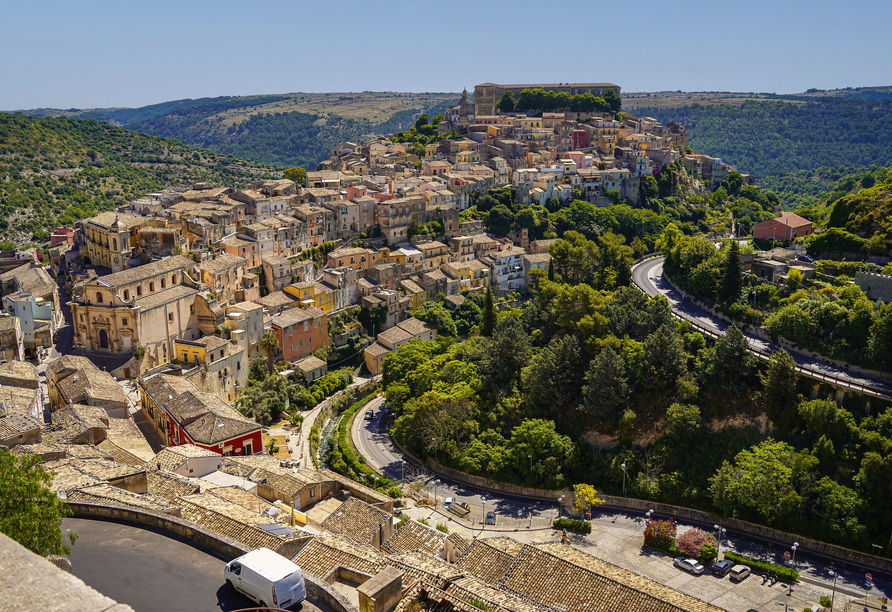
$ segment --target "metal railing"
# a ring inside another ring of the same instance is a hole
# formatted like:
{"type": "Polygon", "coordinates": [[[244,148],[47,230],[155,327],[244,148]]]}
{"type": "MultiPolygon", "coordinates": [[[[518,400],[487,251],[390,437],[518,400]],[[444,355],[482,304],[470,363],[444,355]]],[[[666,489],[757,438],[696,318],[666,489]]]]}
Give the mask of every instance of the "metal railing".
{"type": "MultiPolygon", "coordinates": [[[[892,399],[892,391],[878,387],[868,385],[849,379],[827,374],[819,370],[810,368],[796,363],[796,369],[797,373],[812,379],[845,387],[875,397],[888,400],[892,399]]],[[[717,338],[723,334],[700,324],[681,313],[677,313],[673,308],[670,313],[678,319],[688,322],[691,326],[713,338],[717,338]]],[[[748,341],[749,350],[763,361],[769,361],[772,353],[757,348],[750,342],[753,338],[744,334],[748,341]]],[[[646,260],[661,256],[661,253],[652,253],[635,260],[633,267],[646,260]]],[[[635,282],[633,277],[632,282],[634,286],[646,295],[650,295],[635,282]]],[[[707,316],[712,316],[708,313],[703,313],[707,316]]]]}

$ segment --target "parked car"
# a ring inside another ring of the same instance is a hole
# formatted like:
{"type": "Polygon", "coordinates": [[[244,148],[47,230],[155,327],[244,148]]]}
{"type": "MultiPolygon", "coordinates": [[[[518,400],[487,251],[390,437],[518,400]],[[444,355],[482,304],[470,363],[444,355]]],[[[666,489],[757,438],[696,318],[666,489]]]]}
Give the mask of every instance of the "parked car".
{"type": "Polygon", "coordinates": [[[812,263],[815,260],[809,256],[805,255],[801,255],[796,258],[800,261],[812,263]]]}
{"type": "Polygon", "coordinates": [[[674,559],[674,565],[683,570],[696,575],[700,575],[705,571],[705,567],[696,560],[691,558],[679,557],[674,559]]]}
{"type": "Polygon", "coordinates": [[[454,502],[448,506],[448,510],[454,514],[458,516],[463,518],[467,516],[470,512],[470,507],[468,503],[462,502],[454,502]]]}
{"type": "Polygon", "coordinates": [[[730,571],[730,580],[739,582],[743,580],[749,576],[751,572],[750,568],[746,566],[740,565],[734,565],[730,571]]]}
{"type": "Polygon", "coordinates": [[[496,525],[496,514],[493,512],[487,512],[485,522],[485,524],[490,525],[496,525]]]}
{"type": "Polygon", "coordinates": [[[285,557],[267,548],[259,548],[237,558],[225,565],[224,572],[224,581],[231,592],[239,591],[263,607],[268,603],[281,608],[295,607],[306,598],[305,581],[300,567],[285,557]]]}
{"type": "Polygon", "coordinates": [[[449,508],[449,507],[453,502],[454,504],[454,498],[452,497],[446,497],[444,501],[444,507],[449,508]]]}
{"type": "Polygon", "coordinates": [[[713,565],[712,570],[713,575],[721,578],[727,575],[731,570],[735,563],[727,560],[722,560],[717,562],[713,565]]]}

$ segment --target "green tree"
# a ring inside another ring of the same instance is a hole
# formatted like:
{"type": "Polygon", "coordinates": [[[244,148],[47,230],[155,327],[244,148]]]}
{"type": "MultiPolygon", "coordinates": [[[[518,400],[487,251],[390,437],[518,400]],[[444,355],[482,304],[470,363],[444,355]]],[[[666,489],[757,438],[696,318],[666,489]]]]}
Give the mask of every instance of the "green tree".
{"type": "Polygon", "coordinates": [[[418,319],[436,327],[438,334],[453,337],[458,337],[458,330],[450,312],[440,302],[425,302],[421,307],[414,312],[413,316],[418,319]]]}
{"type": "Polygon", "coordinates": [[[662,326],[653,333],[648,336],[644,343],[644,354],[640,365],[639,378],[642,387],[655,394],[662,395],[668,391],[673,390],[678,379],[686,373],[687,365],[687,355],[684,350],[681,338],[678,334],[674,325],[668,324],[662,326]]]}
{"type": "Polygon", "coordinates": [[[514,112],[516,104],[515,103],[515,99],[513,94],[510,90],[506,90],[502,95],[496,105],[496,108],[503,113],[509,113],[514,112]]]}
{"type": "Polygon", "coordinates": [[[732,303],[738,300],[742,291],[743,281],[743,274],[740,260],[739,247],[737,241],[732,241],[725,260],[724,271],[722,278],[720,290],[721,296],[732,303]]]}
{"type": "Polygon", "coordinates": [[[497,314],[493,298],[491,287],[488,285],[485,297],[484,304],[482,308],[481,327],[481,335],[485,337],[490,337],[493,333],[496,324],[497,314]]]}
{"type": "Polygon", "coordinates": [[[610,347],[605,347],[591,362],[585,376],[585,384],[583,388],[584,408],[593,415],[600,418],[611,420],[617,418],[621,412],[626,407],[630,394],[630,390],[627,382],[625,366],[621,357],[610,347]]]}
{"type": "Polygon", "coordinates": [[[283,170],[283,177],[293,181],[300,186],[305,186],[307,171],[301,167],[293,167],[283,170]]]}
{"type": "Polygon", "coordinates": [[[574,486],[574,494],[573,509],[577,512],[583,512],[589,510],[594,506],[603,504],[605,501],[597,496],[597,490],[589,484],[578,484],[574,486]]]}
{"type": "Polygon", "coordinates": [[[534,356],[523,370],[522,375],[523,389],[527,396],[541,408],[545,413],[557,418],[577,403],[581,392],[583,381],[579,375],[588,365],[586,355],[576,335],[564,335],[553,338],[551,342],[534,356]]]}
{"type": "Polygon", "coordinates": [[[887,302],[881,306],[877,312],[869,333],[868,348],[871,358],[878,367],[884,370],[888,370],[892,369],[892,302],[887,302]]]}
{"type": "Polygon", "coordinates": [[[479,367],[484,381],[497,393],[506,393],[510,391],[514,383],[518,381],[522,368],[527,365],[530,355],[530,346],[529,339],[520,322],[512,316],[500,318],[492,334],[492,340],[479,367]]]}
{"type": "Polygon", "coordinates": [[[272,374],[274,367],[274,361],[273,356],[274,352],[279,346],[278,338],[272,332],[266,332],[261,338],[259,345],[267,353],[267,366],[268,374],[272,374]]]}
{"type": "Polygon", "coordinates": [[[609,105],[610,110],[614,113],[616,113],[620,111],[622,107],[622,101],[620,96],[614,89],[610,88],[605,93],[603,97],[604,101],[609,105]]]}
{"type": "Polygon", "coordinates": [[[698,406],[679,403],[675,402],[669,407],[666,414],[668,426],[668,434],[682,443],[689,444],[695,443],[701,431],[702,423],[700,409],[698,406]]]}
{"type": "Polygon", "coordinates": [[[760,375],[760,379],[763,386],[769,417],[777,425],[788,429],[796,425],[797,415],[795,407],[797,399],[797,385],[798,379],[795,360],[784,350],[782,349],[771,355],[766,372],[760,375]]]}
{"type": "Polygon", "coordinates": [[[851,433],[857,429],[853,415],[849,412],[836,404],[832,399],[804,401],[799,404],[798,410],[799,415],[805,423],[806,429],[816,440],[825,435],[828,439],[837,442],[848,440],[851,433]]]}
{"type": "Polygon", "coordinates": [[[0,448],[0,531],[37,555],[71,555],[69,544],[73,545],[77,538],[76,534],[69,533],[67,544],[61,528],[62,519],[72,515],[71,508],[50,489],[53,480],[51,474],[44,469],[36,455],[26,454],[20,458],[5,448],[0,448]]]}
{"type": "Polygon", "coordinates": [[[418,118],[415,123],[415,128],[420,131],[424,126],[428,126],[430,123],[430,119],[428,113],[422,113],[418,118]]]}

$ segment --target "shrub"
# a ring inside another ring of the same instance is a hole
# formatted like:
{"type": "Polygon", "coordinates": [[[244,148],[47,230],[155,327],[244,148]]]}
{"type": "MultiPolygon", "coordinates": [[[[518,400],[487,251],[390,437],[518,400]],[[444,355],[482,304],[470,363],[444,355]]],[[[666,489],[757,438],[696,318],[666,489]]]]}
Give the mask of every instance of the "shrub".
{"type": "Polygon", "coordinates": [[[427,526],[430,526],[429,522],[426,520],[428,519],[420,518],[416,520],[418,521],[418,522],[427,526]]]}
{"type": "Polygon", "coordinates": [[[687,531],[677,538],[677,545],[688,557],[700,558],[701,554],[701,549],[705,546],[716,546],[717,542],[715,538],[701,529],[693,528],[687,531]]]}
{"type": "Polygon", "coordinates": [[[436,528],[437,530],[448,534],[449,532],[448,528],[445,524],[441,523],[438,522],[436,528]]]}
{"type": "Polygon", "coordinates": [[[645,543],[651,545],[657,545],[670,546],[675,542],[676,536],[676,527],[672,522],[665,520],[654,520],[646,523],[646,527],[644,533],[645,543]]]}
{"type": "Polygon", "coordinates": [[[736,564],[744,565],[751,568],[754,572],[759,574],[774,573],[781,581],[794,582],[799,578],[799,572],[791,568],[752,559],[745,556],[730,552],[725,552],[724,558],[736,564]]]}
{"type": "Polygon", "coordinates": [[[591,533],[591,524],[586,521],[564,518],[553,521],[554,529],[565,529],[572,532],[584,534],[588,534],[591,533]]]}
{"type": "Polygon", "coordinates": [[[821,606],[828,609],[832,609],[832,602],[831,598],[823,594],[820,598],[819,602],[821,606]]]}

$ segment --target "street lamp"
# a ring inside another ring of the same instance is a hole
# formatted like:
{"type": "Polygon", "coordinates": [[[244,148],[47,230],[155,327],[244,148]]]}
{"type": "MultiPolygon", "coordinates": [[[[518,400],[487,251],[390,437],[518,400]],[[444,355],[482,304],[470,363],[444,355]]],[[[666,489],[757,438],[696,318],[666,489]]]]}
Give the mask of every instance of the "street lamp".
{"type": "Polygon", "coordinates": [[[434,479],[435,495],[435,508],[437,507],[438,501],[438,495],[437,497],[438,489],[438,485],[440,484],[440,480],[436,479],[435,481],[434,479]]]}
{"type": "Polygon", "coordinates": [[[435,452],[435,459],[436,457],[436,438],[431,438],[432,444],[432,446],[435,452]]]}
{"type": "Polygon", "coordinates": [[[799,542],[797,542],[793,544],[791,548],[793,552],[791,566],[795,568],[795,558],[796,552],[799,546],[799,542]]]}
{"type": "Polygon", "coordinates": [[[483,517],[481,529],[481,536],[484,529],[485,529],[486,519],[485,505],[486,499],[485,497],[481,497],[481,499],[483,507],[483,517]]]}
{"type": "Polygon", "coordinates": [[[373,476],[375,482],[374,487],[376,490],[377,488],[377,483],[379,479],[379,476],[375,475],[376,476],[373,476]]]}
{"type": "Polygon", "coordinates": [[[558,519],[560,519],[561,515],[562,506],[562,502],[565,496],[561,495],[558,499],[558,519]]]}
{"type": "Polygon", "coordinates": [[[653,509],[652,509],[645,513],[645,515],[647,520],[650,521],[652,515],[654,511],[653,509]]]}
{"type": "Polygon", "coordinates": [[[530,471],[532,471],[532,454],[528,454],[528,458],[530,459],[530,471]]]}
{"type": "Polygon", "coordinates": [[[627,496],[626,495],[626,475],[627,477],[626,467],[627,467],[625,463],[621,463],[621,467],[624,473],[623,484],[623,497],[627,496]]]}
{"type": "Polygon", "coordinates": [[[833,603],[835,599],[835,592],[836,582],[838,577],[838,573],[837,573],[832,570],[829,571],[830,575],[833,576],[834,581],[833,584],[833,590],[831,598],[831,607],[830,605],[831,611],[833,607],[833,603]]]}
{"type": "Polygon", "coordinates": [[[718,553],[720,556],[721,552],[721,543],[723,535],[726,533],[726,529],[721,527],[718,525],[714,525],[714,529],[718,532],[719,538],[718,553]]]}

